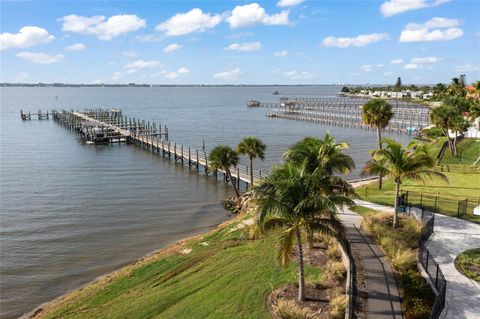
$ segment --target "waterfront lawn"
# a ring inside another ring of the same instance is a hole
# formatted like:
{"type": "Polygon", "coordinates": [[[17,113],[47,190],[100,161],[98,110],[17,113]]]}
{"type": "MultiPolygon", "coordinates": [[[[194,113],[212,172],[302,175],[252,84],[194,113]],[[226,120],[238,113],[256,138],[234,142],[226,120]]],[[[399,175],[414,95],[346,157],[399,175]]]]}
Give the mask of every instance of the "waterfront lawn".
{"type": "MultiPolygon", "coordinates": [[[[402,183],[401,190],[404,191],[416,192],[416,195],[410,194],[411,199],[417,201],[420,193],[424,194],[423,203],[429,207],[434,205],[434,201],[435,195],[442,199],[437,204],[440,213],[452,216],[456,216],[459,201],[469,197],[469,210],[480,200],[480,188],[479,183],[480,177],[480,173],[452,171],[448,172],[442,171],[449,178],[449,184],[439,179],[427,179],[425,184],[420,182],[407,180],[402,183]]],[[[378,189],[378,184],[375,182],[356,188],[357,194],[364,200],[384,205],[393,206],[394,200],[394,184],[393,180],[385,179],[382,191],[378,189]]],[[[480,216],[474,216],[471,212],[461,217],[474,222],[480,222],[480,216]]]]}
{"type": "MultiPolygon", "coordinates": [[[[480,140],[474,139],[465,139],[457,144],[458,157],[454,157],[449,149],[446,150],[442,159],[440,163],[442,165],[458,164],[465,165],[471,165],[477,160],[480,155],[480,140]]],[[[477,167],[480,165],[479,163],[477,167]]]]}
{"type": "MultiPolygon", "coordinates": [[[[296,281],[297,275],[296,263],[292,263],[285,268],[279,267],[276,258],[276,234],[272,233],[255,240],[249,238],[246,229],[234,229],[241,222],[238,217],[233,224],[225,225],[205,236],[192,239],[158,254],[123,269],[81,290],[73,292],[65,298],[47,307],[37,318],[220,318],[270,318],[265,305],[267,295],[274,289],[296,281]],[[188,255],[180,253],[185,249],[193,249],[188,255]]],[[[306,265],[307,282],[317,280],[321,275],[319,269],[306,265]]]]}

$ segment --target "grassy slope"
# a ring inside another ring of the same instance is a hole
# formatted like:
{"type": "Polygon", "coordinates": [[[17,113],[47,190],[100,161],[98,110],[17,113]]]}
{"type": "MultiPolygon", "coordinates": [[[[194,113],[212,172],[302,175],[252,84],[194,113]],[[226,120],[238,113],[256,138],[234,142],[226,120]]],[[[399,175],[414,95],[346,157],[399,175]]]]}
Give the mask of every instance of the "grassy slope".
{"type": "Polygon", "coordinates": [[[457,164],[468,165],[472,165],[476,160],[480,154],[480,140],[470,139],[465,139],[460,142],[457,146],[458,152],[459,157],[454,157],[451,153],[449,149],[447,149],[440,163],[440,164],[444,165],[457,164]]]}
{"type": "MultiPolygon", "coordinates": [[[[161,253],[135,265],[129,266],[110,276],[69,295],[63,300],[57,301],[38,317],[43,318],[54,318],[60,316],[64,318],[241,318],[269,318],[265,305],[266,296],[275,288],[296,280],[296,264],[291,264],[285,268],[280,268],[276,260],[276,237],[272,234],[256,240],[244,240],[245,230],[229,231],[232,226],[226,226],[211,233],[202,239],[198,238],[187,241],[182,247],[176,248],[166,253],[161,253]],[[192,248],[193,252],[184,255],[177,252],[186,248],[192,248]],[[209,246],[201,245],[208,241],[209,246]]],[[[316,280],[320,275],[320,270],[307,266],[307,280],[316,280]]]]}
{"type": "MultiPolygon", "coordinates": [[[[431,199],[424,200],[424,204],[430,205],[434,206],[433,199],[434,195],[442,198],[449,199],[442,202],[438,202],[438,207],[444,209],[443,213],[453,216],[457,208],[458,201],[468,197],[470,203],[476,203],[480,197],[480,173],[447,172],[443,172],[448,176],[449,184],[439,179],[435,179],[427,180],[424,186],[421,182],[409,181],[405,181],[401,186],[402,191],[409,191],[432,195],[431,199]]],[[[357,188],[357,193],[362,199],[376,203],[393,206],[394,198],[394,184],[392,180],[385,180],[383,189],[380,192],[376,182],[357,188]]],[[[480,216],[471,215],[465,215],[466,219],[480,223],[480,216]]]]}

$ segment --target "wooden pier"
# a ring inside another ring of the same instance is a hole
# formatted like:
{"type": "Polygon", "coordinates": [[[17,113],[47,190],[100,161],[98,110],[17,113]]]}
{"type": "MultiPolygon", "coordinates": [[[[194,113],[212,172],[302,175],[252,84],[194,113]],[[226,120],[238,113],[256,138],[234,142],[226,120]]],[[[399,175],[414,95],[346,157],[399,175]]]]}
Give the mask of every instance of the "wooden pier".
{"type": "Polygon", "coordinates": [[[40,110],[37,111],[39,112],[23,112],[23,110],[20,110],[20,115],[22,120],[31,120],[36,117],[39,120],[48,119],[54,115],[50,112],[43,112],[40,110]]]}
{"type": "MultiPolygon", "coordinates": [[[[208,156],[205,149],[197,149],[173,142],[169,140],[169,133],[167,127],[146,121],[128,117],[123,115],[121,110],[115,109],[87,109],[83,111],[64,110],[60,111],[53,110],[49,114],[55,121],[78,134],[90,144],[101,144],[132,143],[169,159],[172,159],[174,163],[179,163],[183,165],[187,165],[191,168],[195,168],[198,173],[203,172],[207,175],[211,174],[217,178],[218,173],[222,173],[224,182],[228,182],[228,178],[226,173],[223,169],[215,170],[211,169],[208,160],[208,156]]],[[[232,177],[239,188],[242,181],[247,188],[250,182],[250,174],[248,166],[239,165],[230,169],[232,177]]],[[[253,170],[254,182],[265,176],[262,172],[253,170]]]]}

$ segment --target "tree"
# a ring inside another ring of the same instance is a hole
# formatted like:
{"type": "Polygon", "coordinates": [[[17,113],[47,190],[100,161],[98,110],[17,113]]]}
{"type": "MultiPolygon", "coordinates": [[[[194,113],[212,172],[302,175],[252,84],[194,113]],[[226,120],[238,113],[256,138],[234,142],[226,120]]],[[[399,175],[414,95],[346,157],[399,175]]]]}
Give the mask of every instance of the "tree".
{"type": "MultiPolygon", "coordinates": [[[[384,100],[379,98],[377,99],[373,99],[368,102],[363,106],[362,113],[362,118],[364,123],[371,126],[377,128],[377,137],[378,147],[381,151],[382,146],[381,130],[387,127],[394,114],[391,105],[384,100]]],[[[380,173],[379,177],[379,181],[378,186],[380,190],[382,187],[382,176],[380,173]]]]}
{"type": "Polygon", "coordinates": [[[290,162],[275,168],[270,176],[259,182],[253,189],[253,199],[258,215],[258,223],[262,232],[274,229],[281,229],[278,248],[278,258],[281,265],[285,265],[290,260],[295,243],[297,244],[298,252],[299,289],[298,298],[301,301],[305,300],[305,283],[302,235],[310,231],[318,232],[332,236],[342,241],[343,237],[343,229],[335,214],[337,210],[337,205],[353,205],[351,198],[354,192],[352,187],[340,177],[330,175],[324,172],[321,166],[310,173],[304,164],[299,166],[295,163],[290,162]]]}
{"type": "Polygon", "coordinates": [[[452,80],[451,84],[447,87],[446,92],[447,95],[452,96],[464,96],[466,95],[465,84],[464,85],[465,78],[461,76],[460,78],[454,77],[456,78],[452,78],[452,80]]]}
{"type": "Polygon", "coordinates": [[[250,180],[250,185],[253,186],[253,159],[257,157],[264,161],[266,145],[258,138],[250,136],[245,138],[241,141],[237,147],[237,152],[243,155],[247,155],[249,160],[250,180]]]}
{"type": "Polygon", "coordinates": [[[348,143],[344,142],[337,143],[335,139],[327,132],[323,140],[317,138],[307,137],[293,145],[283,156],[287,162],[292,162],[300,165],[306,162],[306,168],[309,172],[313,172],[316,168],[320,166],[324,167],[324,172],[330,175],[336,173],[347,174],[355,167],[353,159],[348,155],[344,154],[342,151],[349,148],[348,143]]]}
{"type": "Polygon", "coordinates": [[[343,86],[341,90],[342,93],[349,93],[350,91],[350,89],[348,87],[344,86],[343,86]]]}
{"type": "Polygon", "coordinates": [[[400,91],[401,90],[402,82],[401,77],[398,77],[396,83],[396,85],[395,86],[397,91],[400,91]]]}
{"type": "Polygon", "coordinates": [[[390,139],[383,139],[387,145],[385,149],[373,151],[372,158],[364,168],[364,173],[372,174],[383,174],[394,179],[395,185],[394,213],[393,228],[397,226],[397,219],[399,195],[401,182],[406,179],[410,179],[424,182],[426,177],[438,177],[448,182],[447,177],[442,173],[430,170],[435,164],[435,159],[429,153],[426,145],[417,144],[415,141],[409,144],[405,150],[400,143],[390,139]]]}
{"type": "Polygon", "coordinates": [[[468,123],[463,118],[460,114],[458,109],[455,105],[449,104],[444,104],[434,109],[433,109],[430,115],[431,122],[442,131],[447,138],[448,144],[452,155],[457,156],[456,147],[456,137],[457,133],[461,133],[465,132],[468,127],[468,123]],[[449,130],[455,133],[453,139],[450,135],[449,130]]]}
{"type": "Polygon", "coordinates": [[[230,168],[238,165],[239,161],[239,157],[236,151],[231,148],[230,146],[226,145],[218,145],[209,153],[209,164],[212,169],[215,170],[223,169],[225,172],[233,187],[237,197],[241,196],[240,195],[231,174],[230,168]]]}

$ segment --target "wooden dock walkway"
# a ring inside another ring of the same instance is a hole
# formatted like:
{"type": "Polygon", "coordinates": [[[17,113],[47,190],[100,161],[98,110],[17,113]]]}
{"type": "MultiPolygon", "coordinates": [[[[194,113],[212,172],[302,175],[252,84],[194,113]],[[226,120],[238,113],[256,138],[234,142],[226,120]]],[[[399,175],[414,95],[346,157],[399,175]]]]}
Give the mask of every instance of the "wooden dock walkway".
{"type": "MultiPolygon", "coordinates": [[[[125,142],[135,144],[165,157],[173,158],[174,162],[193,167],[199,172],[203,171],[208,176],[210,172],[217,178],[218,173],[221,173],[225,182],[229,181],[226,172],[222,169],[214,170],[210,168],[208,156],[204,148],[200,150],[170,141],[168,137],[168,130],[166,127],[162,130],[161,124],[157,130],[157,124],[128,118],[122,115],[120,110],[113,110],[95,109],[97,110],[73,111],[52,111],[53,119],[79,134],[85,139],[93,144],[109,144],[125,142]],[[101,138],[97,139],[100,134],[101,138]]],[[[244,182],[245,186],[248,187],[250,182],[250,173],[247,166],[239,165],[230,169],[232,176],[238,187],[240,187],[240,182],[244,182]]],[[[254,182],[265,176],[261,171],[253,171],[254,182]]]]}

